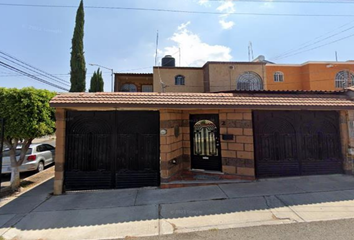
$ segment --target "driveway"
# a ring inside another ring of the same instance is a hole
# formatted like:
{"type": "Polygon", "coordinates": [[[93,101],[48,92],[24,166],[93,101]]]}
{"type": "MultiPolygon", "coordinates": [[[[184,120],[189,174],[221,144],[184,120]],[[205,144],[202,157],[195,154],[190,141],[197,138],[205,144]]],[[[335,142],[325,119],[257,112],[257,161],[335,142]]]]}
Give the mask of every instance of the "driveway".
{"type": "Polygon", "coordinates": [[[1,233],[5,239],[105,239],[146,236],[198,231],[212,229],[223,229],[250,226],[269,225],[321,221],[354,218],[354,177],[343,175],[329,175],[325,176],[297,177],[263,180],[256,182],[173,189],[155,189],[151,188],[139,189],[71,192],[61,196],[49,196],[52,189],[52,180],[47,182],[0,208],[0,219],[1,233]]]}

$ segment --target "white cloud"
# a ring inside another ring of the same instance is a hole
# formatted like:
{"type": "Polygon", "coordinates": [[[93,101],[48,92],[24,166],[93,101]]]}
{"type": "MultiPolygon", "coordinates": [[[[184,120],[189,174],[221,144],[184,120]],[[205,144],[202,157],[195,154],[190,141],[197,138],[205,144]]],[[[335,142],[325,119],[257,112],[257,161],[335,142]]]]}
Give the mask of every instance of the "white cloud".
{"type": "Polygon", "coordinates": [[[204,6],[208,6],[209,8],[210,4],[209,0],[198,0],[198,4],[204,6]]]}
{"type": "Polygon", "coordinates": [[[179,58],[178,53],[180,47],[181,51],[181,60],[183,66],[194,66],[199,67],[203,65],[208,61],[230,61],[232,58],[231,54],[231,49],[228,47],[220,45],[210,45],[202,41],[198,35],[194,33],[187,29],[187,26],[191,23],[189,22],[180,25],[177,30],[169,40],[171,40],[176,44],[173,46],[164,48],[164,54],[169,55],[173,54],[176,59],[176,66],[179,62],[179,58]]]}
{"type": "Polygon", "coordinates": [[[229,29],[231,29],[234,25],[235,23],[232,21],[226,21],[223,19],[222,18],[219,22],[222,28],[226,30],[229,29]]]}
{"type": "Polygon", "coordinates": [[[235,6],[234,2],[230,1],[226,1],[220,5],[216,10],[220,11],[221,12],[231,13],[235,12],[235,6]]]}
{"type": "Polygon", "coordinates": [[[235,3],[232,1],[228,0],[228,1],[223,2],[220,6],[216,8],[217,11],[225,13],[226,14],[221,15],[220,18],[219,22],[222,28],[222,29],[226,30],[231,29],[234,25],[235,24],[233,21],[229,20],[227,22],[227,19],[230,14],[235,12],[235,3]]]}

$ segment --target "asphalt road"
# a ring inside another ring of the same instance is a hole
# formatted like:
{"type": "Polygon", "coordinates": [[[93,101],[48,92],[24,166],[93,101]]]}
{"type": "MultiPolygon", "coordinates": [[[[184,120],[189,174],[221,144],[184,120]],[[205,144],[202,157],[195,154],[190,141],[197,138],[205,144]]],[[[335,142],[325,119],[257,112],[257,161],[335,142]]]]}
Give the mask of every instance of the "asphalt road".
{"type": "Polygon", "coordinates": [[[215,229],[207,231],[190,233],[177,234],[154,237],[140,238],[138,239],[155,240],[187,240],[191,239],[195,240],[214,240],[216,239],[221,240],[226,239],[249,240],[291,240],[298,240],[302,239],[311,240],[345,240],[354,239],[354,219],[349,219],[345,220],[341,220],[320,222],[303,223],[289,224],[266,226],[239,228],[223,230],[219,230],[215,229]]]}
{"type": "MultiPolygon", "coordinates": [[[[10,185],[10,181],[11,175],[9,174],[3,174],[1,180],[1,188],[6,187],[10,185]]],[[[38,172],[32,171],[34,172],[26,172],[20,173],[20,178],[23,179],[33,175],[37,173],[38,172]]],[[[54,139],[46,141],[40,142],[42,143],[46,143],[51,145],[55,147],[55,139],[53,140],[54,139]]],[[[47,166],[49,167],[52,165],[47,166]]]]}

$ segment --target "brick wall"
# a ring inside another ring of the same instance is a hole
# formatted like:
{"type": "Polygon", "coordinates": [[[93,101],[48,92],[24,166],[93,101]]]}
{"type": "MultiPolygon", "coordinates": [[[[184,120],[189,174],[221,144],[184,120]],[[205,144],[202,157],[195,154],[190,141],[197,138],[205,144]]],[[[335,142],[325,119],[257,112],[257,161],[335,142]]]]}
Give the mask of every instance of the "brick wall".
{"type": "Polygon", "coordinates": [[[191,166],[191,156],[190,129],[189,122],[190,114],[219,114],[221,150],[222,162],[222,172],[242,177],[255,178],[254,163],[253,136],[252,123],[252,115],[251,110],[234,110],[184,110],[180,111],[170,110],[160,110],[160,129],[167,129],[167,134],[160,137],[161,141],[161,173],[162,181],[167,181],[171,179],[183,169],[190,170],[191,166]],[[233,135],[233,140],[222,140],[221,134],[229,134],[233,135]],[[179,125],[180,131],[180,135],[177,139],[174,135],[174,127],[179,125]],[[176,159],[178,164],[172,164],[170,160],[176,159]]]}
{"type": "Polygon", "coordinates": [[[230,134],[234,136],[232,140],[221,140],[222,156],[222,164],[224,173],[232,174],[236,174],[242,176],[255,177],[254,162],[254,150],[253,139],[252,118],[252,114],[251,110],[220,110],[220,116],[219,114],[220,124],[220,134],[230,134]]]}
{"type": "Polygon", "coordinates": [[[165,135],[160,135],[160,158],[161,178],[162,182],[167,181],[173,176],[180,171],[183,167],[183,163],[185,159],[183,155],[183,145],[182,122],[182,111],[170,110],[160,110],[160,129],[164,129],[168,131],[165,135]]]}
{"type": "Polygon", "coordinates": [[[350,174],[354,174],[354,111],[341,111],[340,114],[340,121],[341,139],[342,151],[344,159],[344,169],[345,173],[350,174]]]}

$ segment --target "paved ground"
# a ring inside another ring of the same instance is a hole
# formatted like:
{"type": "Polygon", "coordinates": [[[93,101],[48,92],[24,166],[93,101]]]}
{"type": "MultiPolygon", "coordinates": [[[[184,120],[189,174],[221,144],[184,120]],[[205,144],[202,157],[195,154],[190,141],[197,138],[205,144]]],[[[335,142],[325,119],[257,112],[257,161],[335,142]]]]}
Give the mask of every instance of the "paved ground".
{"type": "Polygon", "coordinates": [[[319,221],[354,218],[354,176],[330,175],[326,176],[298,177],[264,180],[259,182],[173,189],[138,189],[101,191],[73,192],[60,196],[52,196],[48,195],[52,190],[52,180],[47,182],[0,208],[0,233],[6,239],[103,239],[146,236],[153,236],[166,234],[190,232],[264,225],[271,225],[291,223],[305,223],[319,221]]]}
{"type": "Polygon", "coordinates": [[[346,220],[342,220],[318,222],[289,224],[240,228],[220,230],[213,229],[207,231],[179,234],[167,235],[152,237],[143,237],[138,239],[151,240],[187,240],[191,239],[196,240],[216,240],[214,239],[223,240],[229,239],[246,240],[253,240],[257,239],[266,240],[297,240],[301,239],[312,240],[346,240],[354,238],[354,219],[350,219],[346,220]]]}

